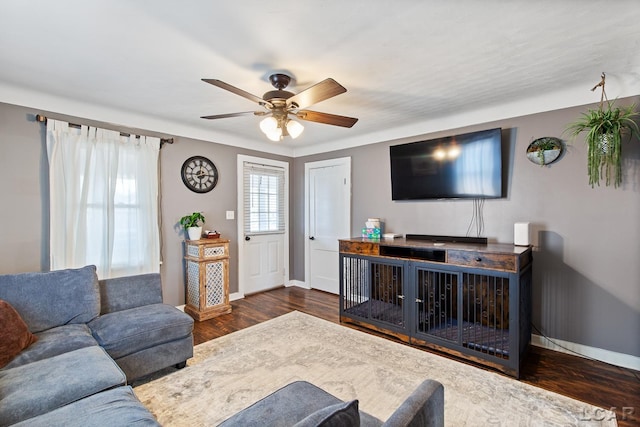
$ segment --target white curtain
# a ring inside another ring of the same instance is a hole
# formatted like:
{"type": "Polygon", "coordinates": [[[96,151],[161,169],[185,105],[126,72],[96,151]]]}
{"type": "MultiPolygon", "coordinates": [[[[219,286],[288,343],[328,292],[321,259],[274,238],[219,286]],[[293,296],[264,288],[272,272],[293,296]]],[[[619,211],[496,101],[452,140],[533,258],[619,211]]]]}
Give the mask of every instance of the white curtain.
{"type": "Polygon", "coordinates": [[[50,195],[50,269],[75,268],[91,264],[96,265],[99,279],[159,271],[160,253],[160,242],[158,222],[158,159],[160,144],[159,138],[140,136],[122,136],[119,132],[84,126],[79,129],[70,127],[68,123],[49,119],[47,123],[47,148],[49,163],[50,195]]]}

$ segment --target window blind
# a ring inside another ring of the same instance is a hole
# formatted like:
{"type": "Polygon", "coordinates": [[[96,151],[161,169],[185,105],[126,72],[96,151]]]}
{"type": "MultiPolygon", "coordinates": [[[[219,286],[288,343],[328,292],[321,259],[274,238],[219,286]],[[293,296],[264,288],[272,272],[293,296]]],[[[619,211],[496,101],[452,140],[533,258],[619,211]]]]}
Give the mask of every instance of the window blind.
{"type": "Polygon", "coordinates": [[[244,162],[243,172],[244,200],[244,231],[245,235],[284,233],[285,228],[284,169],[276,167],[257,164],[249,162],[244,162]]]}

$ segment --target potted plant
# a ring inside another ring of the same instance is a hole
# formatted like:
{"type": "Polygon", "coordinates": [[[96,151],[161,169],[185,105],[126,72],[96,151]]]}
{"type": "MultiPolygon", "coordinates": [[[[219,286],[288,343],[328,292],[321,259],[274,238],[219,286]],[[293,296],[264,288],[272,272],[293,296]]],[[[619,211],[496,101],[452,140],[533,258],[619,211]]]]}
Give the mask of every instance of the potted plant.
{"type": "Polygon", "coordinates": [[[543,137],[535,140],[527,147],[527,158],[531,161],[542,166],[552,163],[558,159],[563,150],[563,146],[562,142],[559,138],[551,137],[543,137]]]}
{"type": "Polygon", "coordinates": [[[602,91],[601,100],[597,110],[589,110],[581,115],[579,119],[568,125],[567,129],[574,138],[582,132],[586,132],[585,140],[588,148],[588,168],[589,182],[592,187],[600,182],[604,175],[606,185],[610,186],[612,180],[614,187],[618,187],[622,181],[622,140],[625,135],[640,137],[640,131],[634,119],[640,115],[636,110],[636,104],[626,107],[617,107],[607,99],[604,88],[605,82],[605,76],[603,72],[601,81],[592,90],[601,87],[602,91]]]}
{"type": "Polygon", "coordinates": [[[193,212],[192,214],[184,216],[179,220],[180,225],[186,230],[189,238],[189,240],[199,240],[202,235],[202,226],[205,222],[205,217],[199,212],[193,212]]]}

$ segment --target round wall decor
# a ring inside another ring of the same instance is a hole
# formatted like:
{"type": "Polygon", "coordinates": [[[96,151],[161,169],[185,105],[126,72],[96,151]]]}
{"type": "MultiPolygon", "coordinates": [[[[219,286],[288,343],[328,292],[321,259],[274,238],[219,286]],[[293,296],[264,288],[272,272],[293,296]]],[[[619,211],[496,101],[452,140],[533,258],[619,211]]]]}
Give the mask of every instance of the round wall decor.
{"type": "Polygon", "coordinates": [[[530,143],[526,151],[527,158],[533,163],[544,166],[555,162],[560,156],[564,150],[564,146],[561,139],[554,137],[541,137],[530,143]]]}
{"type": "Polygon", "coordinates": [[[197,193],[205,193],[210,191],[216,186],[218,179],[218,172],[214,163],[205,157],[201,156],[194,156],[187,159],[183,164],[181,170],[181,175],[183,182],[188,189],[197,193]]]}

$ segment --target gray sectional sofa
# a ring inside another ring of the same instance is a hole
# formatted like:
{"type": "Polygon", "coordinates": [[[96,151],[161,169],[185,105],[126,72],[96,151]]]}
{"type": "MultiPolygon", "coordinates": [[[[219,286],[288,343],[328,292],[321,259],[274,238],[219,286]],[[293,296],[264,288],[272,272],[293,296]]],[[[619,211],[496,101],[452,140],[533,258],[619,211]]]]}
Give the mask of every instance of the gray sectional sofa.
{"type": "MultiPolygon", "coordinates": [[[[161,282],[158,273],[98,281],[94,265],[81,268],[41,273],[29,273],[0,276],[0,409],[0,426],[64,427],[141,426],[159,426],[158,422],[136,397],[130,385],[132,381],[168,366],[184,366],[193,353],[193,318],[172,306],[162,304],[161,282]],[[25,347],[9,360],[2,353],[7,348],[6,343],[21,328],[26,337],[20,344],[25,347]],[[12,321],[17,317],[20,324],[16,326],[12,321]]],[[[344,402],[312,384],[302,381],[291,383],[226,420],[222,426],[334,426],[441,427],[444,423],[444,392],[441,383],[426,379],[385,422],[359,410],[357,400],[344,402]]]]}
{"type": "MultiPolygon", "coordinates": [[[[157,273],[98,281],[94,265],[81,268],[39,273],[28,273],[0,276],[0,296],[19,316],[36,340],[0,369],[0,426],[12,425],[49,426],[158,425],[155,419],[136,398],[129,384],[136,379],[168,366],[184,366],[193,353],[193,318],[172,306],[163,304],[160,277],[157,273]]],[[[10,334],[8,326],[1,333],[10,334]]]]}

